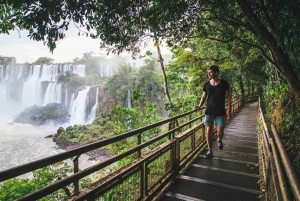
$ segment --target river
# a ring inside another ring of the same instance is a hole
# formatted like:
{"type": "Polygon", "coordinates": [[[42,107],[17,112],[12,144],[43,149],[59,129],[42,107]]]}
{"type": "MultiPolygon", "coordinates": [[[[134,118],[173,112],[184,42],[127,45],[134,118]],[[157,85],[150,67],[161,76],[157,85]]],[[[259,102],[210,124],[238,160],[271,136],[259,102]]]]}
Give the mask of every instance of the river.
{"type": "MultiPolygon", "coordinates": [[[[27,124],[11,123],[12,119],[8,118],[0,117],[0,171],[33,161],[39,159],[59,153],[64,151],[62,149],[57,149],[56,145],[51,138],[45,138],[46,136],[54,134],[58,128],[58,126],[41,126],[39,127],[27,124]]],[[[92,165],[96,163],[96,161],[91,161],[87,155],[82,155],[79,159],[79,168],[83,169],[92,165]]],[[[71,165],[70,160],[69,163],[71,165]]]]}

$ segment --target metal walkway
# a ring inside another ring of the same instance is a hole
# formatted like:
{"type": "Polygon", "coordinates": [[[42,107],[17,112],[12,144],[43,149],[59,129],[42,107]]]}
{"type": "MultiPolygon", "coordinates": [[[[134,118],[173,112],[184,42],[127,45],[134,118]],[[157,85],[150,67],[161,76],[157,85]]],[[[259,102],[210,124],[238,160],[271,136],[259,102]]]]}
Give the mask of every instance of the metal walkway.
{"type": "Polygon", "coordinates": [[[248,104],[236,115],[232,119],[226,126],[225,129],[223,140],[224,147],[222,151],[218,150],[216,141],[213,142],[213,151],[214,157],[211,159],[204,159],[203,156],[207,151],[206,149],[168,190],[166,194],[160,199],[161,201],[186,200],[203,200],[222,201],[227,200],[248,201],[259,200],[260,191],[259,160],[258,150],[257,129],[257,123],[258,107],[257,103],[248,104]]]}

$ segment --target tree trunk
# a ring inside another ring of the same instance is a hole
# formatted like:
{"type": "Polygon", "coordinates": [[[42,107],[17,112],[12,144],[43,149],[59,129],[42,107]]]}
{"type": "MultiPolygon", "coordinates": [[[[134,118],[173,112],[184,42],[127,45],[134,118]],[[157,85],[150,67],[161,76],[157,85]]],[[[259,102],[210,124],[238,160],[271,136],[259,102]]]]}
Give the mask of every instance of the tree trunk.
{"type": "Polygon", "coordinates": [[[244,97],[245,94],[243,81],[241,79],[239,82],[241,92],[241,96],[244,97]]]}
{"type": "Polygon", "coordinates": [[[237,0],[237,2],[240,7],[242,11],[253,28],[258,36],[266,43],[269,49],[272,53],[274,57],[276,64],[275,66],[286,80],[289,84],[292,90],[296,93],[298,98],[300,98],[300,80],[298,76],[294,70],[289,57],[278,43],[276,39],[261,22],[257,16],[253,12],[250,7],[245,0],[237,0]]]}
{"type": "Polygon", "coordinates": [[[161,53],[160,47],[158,41],[158,39],[156,39],[156,44],[155,46],[157,47],[158,55],[158,61],[160,64],[161,69],[163,74],[164,86],[164,92],[166,97],[169,102],[172,102],[169,94],[167,80],[165,71],[164,67],[163,60],[161,53]]]}

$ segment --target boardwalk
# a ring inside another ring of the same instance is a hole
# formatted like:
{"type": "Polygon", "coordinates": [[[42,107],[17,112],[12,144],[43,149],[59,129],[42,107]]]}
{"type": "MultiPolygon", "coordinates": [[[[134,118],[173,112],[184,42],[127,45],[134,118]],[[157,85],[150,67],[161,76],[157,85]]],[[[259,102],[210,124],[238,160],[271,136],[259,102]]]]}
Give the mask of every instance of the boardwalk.
{"type": "Polygon", "coordinates": [[[213,159],[204,159],[203,156],[207,150],[205,150],[189,168],[176,182],[161,199],[161,201],[180,200],[205,200],[220,201],[229,200],[248,201],[259,200],[260,191],[260,185],[258,181],[260,180],[259,171],[258,141],[257,138],[257,117],[258,113],[257,108],[257,103],[252,103],[245,106],[225,127],[225,134],[223,140],[224,148],[222,151],[218,150],[216,140],[213,144],[213,151],[214,155],[213,159]]]}

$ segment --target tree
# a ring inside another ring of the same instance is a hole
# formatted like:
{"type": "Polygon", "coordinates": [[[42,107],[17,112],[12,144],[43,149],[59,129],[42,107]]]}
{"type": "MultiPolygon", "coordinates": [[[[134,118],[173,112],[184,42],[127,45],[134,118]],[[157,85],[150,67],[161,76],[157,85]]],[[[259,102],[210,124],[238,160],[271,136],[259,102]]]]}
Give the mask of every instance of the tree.
{"type": "Polygon", "coordinates": [[[127,0],[121,1],[97,1],[93,0],[83,1],[75,1],[71,0],[63,1],[43,1],[33,0],[22,2],[15,0],[5,0],[6,4],[1,6],[4,14],[0,22],[2,33],[17,27],[29,30],[29,35],[32,39],[46,42],[52,52],[58,40],[64,38],[64,34],[72,20],[79,25],[86,28],[87,32],[79,32],[88,35],[91,30],[90,37],[99,38],[103,41],[100,47],[105,47],[110,51],[118,53],[124,51],[139,52],[140,46],[150,40],[156,41],[166,39],[169,45],[187,41],[191,38],[205,38],[226,43],[233,41],[239,41],[258,49],[266,60],[273,65],[276,69],[287,81],[300,98],[300,81],[299,76],[300,66],[299,53],[300,43],[298,31],[300,12],[300,7],[297,1],[288,1],[280,0],[276,1],[242,0],[206,0],[202,1],[174,0],[162,1],[158,0],[136,1],[127,0]]]}
{"type": "Polygon", "coordinates": [[[33,64],[37,65],[48,64],[53,64],[54,60],[51,58],[45,57],[41,57],[37,59],[33,64]]]}

